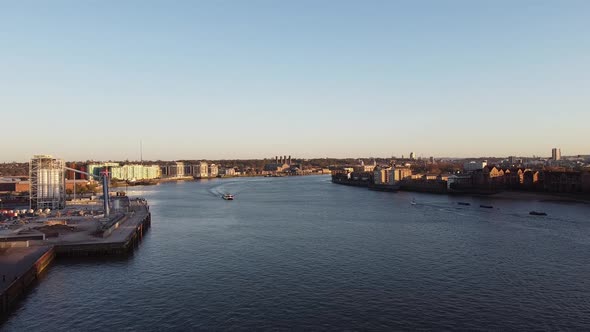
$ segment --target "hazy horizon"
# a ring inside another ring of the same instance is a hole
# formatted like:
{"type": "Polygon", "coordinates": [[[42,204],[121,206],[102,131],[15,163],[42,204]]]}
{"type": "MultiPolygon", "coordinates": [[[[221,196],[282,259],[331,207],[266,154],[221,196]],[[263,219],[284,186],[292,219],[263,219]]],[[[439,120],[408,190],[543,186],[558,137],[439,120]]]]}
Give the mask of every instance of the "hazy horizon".
{"type": "MultiPolygon", "coordinates": [[[[293,160],[329,159],[353,159],[357,160],[378,159],[403,159],[409,159],[409,154],[405,155],[389,156],[361,156],[341,157],[337,156],[317,157],[311,157],[291,156],[293,160]]],[[[143,162],[151,162],[196,161],[202,160],[207,161],[257,160],[274,160],[274,155],[273,157],[253,158],[227,158],[223,159],[207,158],[187,158],[165,159],[143,159],[143,162]]],[[[431,156],[437,159],[451,160],[470,159],[476,160],[481,159],[505,159],[509,157],[524,158],[534,159],[532,158],[550,159],[551,156],[512,156],[505,155],[507,156],[469,156],[465,157],[451,156],[431,156]]],[[[67,162],[120,162],[139,163],[141,159],[67,159],[60,157],[62,156],[49,154],[53,157],[63,159],[67,162]]],[[[0,163],[9,163],[13,162],[22,163],[29,162],[33,155],[24,160],[0,161],[0,163]]],[[[418,156],[415,158],[427,160],[431,157],[418,156]]],[[[569,157],[575,157],[580,154],[575,155],[562,155],[562,158],[569,157]]],[[[581,156],[590,156],[590,154],[581,154],[581,156]]]]}
{"type": "Polygon", "coordinates": [[[4,46],[0,56],[0,119],[2,126],[0,162],[27,161],[34,154],[50,154],[66,160],[139,160],[139,140],[143,141],[143,160],[222,159],[261,159],[283,154],[307,158],[409,155],[411,151],[422,157],[549,156],[553,147],[560,148],[563,155],[590,154],[587,142],[590,98],[590,1],[518,1],[475,2],[467,0],[406,2],[388,1],[303,1],[288,3],[261,1],[246,2],[74,2],[11,2],[0,4],[0,32],[4,46]]]}

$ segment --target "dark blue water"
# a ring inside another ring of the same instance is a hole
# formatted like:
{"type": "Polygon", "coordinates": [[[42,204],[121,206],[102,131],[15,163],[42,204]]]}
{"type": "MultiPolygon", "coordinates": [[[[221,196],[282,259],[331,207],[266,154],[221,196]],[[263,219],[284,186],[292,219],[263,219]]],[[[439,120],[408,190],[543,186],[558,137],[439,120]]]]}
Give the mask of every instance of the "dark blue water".
{"type": "Polygon", "coordinates": [[[43,281],[34,288],[1,328],[8,331],[178,330],[289,329],[377,330],[406,329],[519,330],[590,329],[590,211],[589,205],[465,198],[409,193],[385,193],[332,184],[327,177],[296,177],[217,180],[200,182],[173,183],[135,189],[132,193],[149,199],[153,216],[152,228],[133,256],[124,260],[88,261],[59,261],[50,268],[43,281]],[[236,201],[224,201],[219,196],[226,192],[235,193],[236,201]],[[546,211],[549,217],[528,216],[530,210],[546,211]],[[494,205],[492,210],[478,208],[480,203],[494,205]],[[472,202],[472,206],[457,206],[459,200],[472,202]],[[409,204],[414,197],[418,205],[409,204]]]}

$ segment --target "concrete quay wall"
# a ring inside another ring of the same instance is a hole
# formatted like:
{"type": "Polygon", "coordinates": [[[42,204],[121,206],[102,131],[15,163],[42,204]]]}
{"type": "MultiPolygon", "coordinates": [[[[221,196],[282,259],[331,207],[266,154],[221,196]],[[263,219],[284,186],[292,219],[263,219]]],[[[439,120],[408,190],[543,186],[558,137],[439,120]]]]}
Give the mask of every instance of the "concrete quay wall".
{"type": "Polygon", "coordinates": [[[12,283],[4,290],[0,296],[0,318],[6,315],[18,301],[38,279],[41,273],[52,263],[55,258],[55,251],[53,247],[48,247],[47,251],[33,263],[33,265],[27,269],[18,276],[14,277],[12,283]]]}
{"type": "Polygon", "coordinates": [[[147,231],[151,226],[151,213],[148,213],[126,236],[123,241],[111,242],[85,243],[69,244],[59,244],[55,245],[56,255],[60,257],[107,256],[125,255],[132,251],[139,243],[147,231]]]}

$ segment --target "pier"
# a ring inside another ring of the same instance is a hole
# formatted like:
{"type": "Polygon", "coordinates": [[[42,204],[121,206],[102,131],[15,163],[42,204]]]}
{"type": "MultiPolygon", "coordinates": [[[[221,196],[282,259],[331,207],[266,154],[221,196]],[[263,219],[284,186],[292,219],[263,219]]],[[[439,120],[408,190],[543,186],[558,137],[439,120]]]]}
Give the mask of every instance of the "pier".
{"type": "Polygon", "coordinates": [[[73,218],[58,218],[46,219],[38,223],[39,227],[29,229],[20,232],[25,234],[0,235],[0,323],[9,312],[35,283],[56,258],[65,257],[118,256],[129,255],[141,241],[144,235],[151,226],[151,214],[146,201],[142,199],[126,200],[126,204],[121,204],[118,212],[113,214],[110,218],[83,217],[73,218]]]}
{"type": "Polygon", "coordinates": [[[51,246],[27,247],[12,246],[0,249],[0,284],[0,317],[4,316],[17,302],[21,297],[34,283],[42,272],[51,264],[55,257],[55,249],[51,246]]]}

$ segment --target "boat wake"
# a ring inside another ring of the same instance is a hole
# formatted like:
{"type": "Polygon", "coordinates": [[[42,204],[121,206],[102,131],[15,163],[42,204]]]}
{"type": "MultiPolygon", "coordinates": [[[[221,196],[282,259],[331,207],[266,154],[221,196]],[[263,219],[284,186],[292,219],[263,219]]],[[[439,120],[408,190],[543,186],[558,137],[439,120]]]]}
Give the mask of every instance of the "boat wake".
{"type": "Polygon", "coordinates": [[[242,183],[233,182],[229,182],[227,183],[222,184],[209,188],[208,192],[212,195],[211,196],[217,197],[221,197],[226,194],[231,194],[235,196],[235,195],[240,193],[241,192],[245,189],[242,183]]]}

